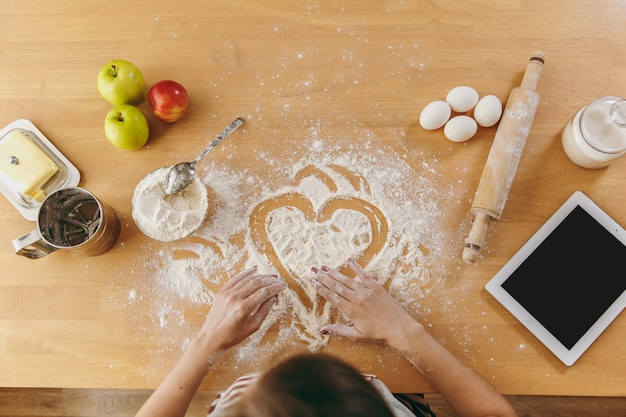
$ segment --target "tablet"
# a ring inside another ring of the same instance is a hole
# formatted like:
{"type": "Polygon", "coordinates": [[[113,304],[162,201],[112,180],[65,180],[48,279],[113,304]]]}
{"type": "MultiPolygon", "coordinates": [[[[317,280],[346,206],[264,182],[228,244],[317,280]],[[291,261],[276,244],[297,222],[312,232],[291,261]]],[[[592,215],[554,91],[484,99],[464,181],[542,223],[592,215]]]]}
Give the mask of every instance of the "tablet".
{"type": "Polygon", "coordinates": [[[496,274],[486,285],[486,290],[494,297],[536,337],[566,365],[571,366],[589,347],[622,311],[626,305],[626,231],[582,192],[576,191],[496,274]]]}

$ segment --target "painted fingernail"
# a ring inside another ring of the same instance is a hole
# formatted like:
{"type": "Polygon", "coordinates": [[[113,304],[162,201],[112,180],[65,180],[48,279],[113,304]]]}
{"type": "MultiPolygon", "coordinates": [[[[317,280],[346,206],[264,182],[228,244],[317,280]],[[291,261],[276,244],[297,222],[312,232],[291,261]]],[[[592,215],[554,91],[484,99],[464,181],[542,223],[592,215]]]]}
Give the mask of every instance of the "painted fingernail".
{"type": "Polygon", "coordinates": [[[311,271],[315,273],[318,273],[319,271],[319,269],[315,267],[311,267],[311,271]]]}
{"type": "Polygon", "coordinates": [[[330,333],[330,332],[326,327],[322,327],[324,328],[320,329],[320,333],[323,335],[329,335],[330,333]]]}
{"type": "Polygon", "coordinates": [[[330,269],[326,266],[321,266],[321,270],[325,272],[328,272],[329,270],[330,269]]]}

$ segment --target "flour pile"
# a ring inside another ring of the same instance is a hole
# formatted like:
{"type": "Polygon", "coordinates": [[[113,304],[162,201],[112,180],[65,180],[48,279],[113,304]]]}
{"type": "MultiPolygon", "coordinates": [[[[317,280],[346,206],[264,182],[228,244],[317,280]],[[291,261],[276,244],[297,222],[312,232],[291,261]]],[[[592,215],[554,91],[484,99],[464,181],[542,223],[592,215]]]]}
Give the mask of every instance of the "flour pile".
{"type": "Polygon", "coordinates": [[[304,155],[286,157],[261,154],[259,158],[274,168],[269,184],[249,169],[236,171],[213,163],[201,176],[209,191],[212,209],[204,224],[192,237],[176,242],[155,254],[152,260],[158,284],[181,298],[196,304],[212,304],[215,295],[227,279],[242,269],[256,265],[262,273],[277,273],[289,281],[289,289],[285,290],[261,329],[239,351],[242,358],[264,347],[270,350],[272,344],[264,340],[270,327],[279,326],[278,336],[283,343],[305,343],[310,350],[318,350],[329,341],[319,333],[320,326],[341,319],[323,299],[318,298],[310,282],[311,266],[326,265],[343,269],[347,257],[353,257],[404,305],[410,305],[432,291],[432,279],[443,279],[444,271],[436,271],[438,258],[455,256],[445,252],[460,245],[444,225],[447,204],[459,204],[453,187],[438,183],[437,161],[430,155],[422,155],[422,170],[418,173],[392,149],[373,149],[369,140],[376,139],[369,131],[359,132],[364,139],[359,149],[353,144],[327,144],[316,129],[311,129],[304,155]]]}
{"type": "Polygon", "coordinates": [[[195,177],[187,187],[179,193],[169,195],[163,190],[162,181],[170,168],[161,168],[150,173],[140,181],[135,190],[132,201],[132,216],[139,229],[148,236],[157,240],[167,242],[183,238],[189,235],[200,226],[204,219],[208,208],[207,191],[201,181],[195,177]]]}

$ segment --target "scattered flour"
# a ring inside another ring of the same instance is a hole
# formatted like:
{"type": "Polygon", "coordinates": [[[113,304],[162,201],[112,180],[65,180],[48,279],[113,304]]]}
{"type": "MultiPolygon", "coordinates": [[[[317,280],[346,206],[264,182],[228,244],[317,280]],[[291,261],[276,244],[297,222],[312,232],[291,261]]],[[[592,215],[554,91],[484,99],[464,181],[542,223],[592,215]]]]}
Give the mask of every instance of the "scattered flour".
{"type": "MultiPolygon", "coordinates": [[[[448,200],[456,198],[454,190],[437,182],[436,160],[424,154],[423,171],[417,172],[394,150],[374,150],[366,143],[357,149],[354,145],[327,145],[317,129],[311,129],[308,150],[298,158],[263,154],[258,156],[275,170],[269,183],[250,170],[233,170],[213,163],[201,177],[211,196],[211,210],[205,222],[191,237],[175,242],[160,250],[149,259],[159,286],[194,304],[212,304],[215,295],[227,279],[243,268],[258,265],[261,272],[280,274],[289,284],[260,330],[238,349],[240,359],[257,354],[261,348],[271,349],[275,345],[264,340],[270,327],[277,325],[279,337],[284,344],[304,343],[313,352],[327,344],[329,338],[318,333],[321,326],[332,321],[342,320],[326,301],[318,297],[310,281],[310,266],[326,265],[345,269],[348,256],[355,258],[404,305],[413,303],[432,292],[433,273],[441,280],[446,271],[436,271],[438,258],[449,256],[445,248],[460,246],[448,241],[456,239],[444,224],[448,200]]],[[[365,138],[373,133],[364,131],[365,138]]]]}

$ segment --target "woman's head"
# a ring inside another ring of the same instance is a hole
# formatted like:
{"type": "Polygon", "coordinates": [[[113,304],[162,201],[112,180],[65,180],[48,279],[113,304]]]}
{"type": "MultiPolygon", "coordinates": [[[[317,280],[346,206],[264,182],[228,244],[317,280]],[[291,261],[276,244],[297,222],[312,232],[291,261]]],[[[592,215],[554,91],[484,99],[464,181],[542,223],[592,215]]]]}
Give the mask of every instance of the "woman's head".
{"type": "Polygon", "coordinates": [[[336,357],[325,354],[300,354],[287,359],[263,373],[244,395],[238,405],[236,414],[240,416],[253,417],[283,417],[290,416],[309,417],[340,416],[344,417],[357,416],[393,416],[382,397],[370,382],[365,379],[359,372],[350,365],[336,357]]]}

